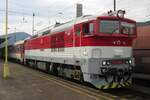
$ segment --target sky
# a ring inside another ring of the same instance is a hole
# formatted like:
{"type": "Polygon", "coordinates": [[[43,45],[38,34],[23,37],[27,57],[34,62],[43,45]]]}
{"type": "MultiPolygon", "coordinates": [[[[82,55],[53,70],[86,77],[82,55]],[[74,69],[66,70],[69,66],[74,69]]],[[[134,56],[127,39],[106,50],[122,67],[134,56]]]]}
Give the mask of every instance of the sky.
{"type": "MultiPolygon", "coordinates": [[[[30,34],[32,33],[32,16],[34,12],[35,14],[35,32],[41,30],[41,29],[54,24],[57,22],[65,22],[75,18],[76,15],[75,14],[76,9],[75,8],[77,3],[79,3],[83,4],[83,14],[85,15],[89,14],[96,15],[101,15],[101,14],[113,9],[113,1],[115,0],[7,0],[9,1],[9,5],[8,28],[9,28],[8,32],[10,33],[15,32],[22,31],[26,32],[30,34]]],[[[139,22],[142,22],[150,20],[150,0],[116,0],[117,5],[116,8],[118,9],[122,9],[126,11],[126,17],[129,18],[133,19],[139,22]]],[[[5,0],[0,0],[0,35],[4,34],[6,32],[4,31],[5,25],[5,0]]]]}

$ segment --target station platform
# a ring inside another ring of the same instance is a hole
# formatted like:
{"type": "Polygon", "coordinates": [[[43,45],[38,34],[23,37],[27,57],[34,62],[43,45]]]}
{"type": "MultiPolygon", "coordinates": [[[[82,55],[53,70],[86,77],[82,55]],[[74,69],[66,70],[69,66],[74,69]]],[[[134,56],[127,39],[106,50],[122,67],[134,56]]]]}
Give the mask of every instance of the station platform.
{"type": "Polygon", "coordinates": [[[11,71],[11,76],[10,78],[5,80],[2,76],[3,68],[3,61],[0,60],[0,100],[111,100],[110,98],[100,95],[97,97],[89,94],[78,89],[73,88],[69,87],[69,85],[62,84],[56,81],[52,80],[51,81],[51,77],[55,77],[42,72],[25,67],[19,64],[11,63],[9,63],[11,71]]]}
{"type": "MultiPolygon", "coordinates": [[[[68,81],[58,77],[44,73],[40,71],[29,68],[19,64],[9,62],[10,67],[11,71],[11,75],[9,79],[3,79],[3,61],[0,60],[0,100],[137,100],[138,97],[138,100],[149,100],[150,98],[150,96],[146,94],[140,93],[142,92],[137,92],[131,89],[122,89],[110,90],[102,91],[91,88],[74,82],[68,81]]],[[[145,89],[143,88],[138,88],[134,86],[133,89],[140,91],[144,89],[145,92],[145,89]]]]}
{"type": "Polygon", "coordinates": [[[18,65],[13,63],[10,63],[11,72],[11,76],[9,79],[5,80],[2,78],[2,68],[3,64],[1,60],[0,69],[0,100],[92,100],[92,99],[84,95],[78,94],[80,93],[73,92],[73,91],[56,84],[54,81],[47,80],[46,78],[39,77],[39,76],[38,72],[32,71],[32,70],[18,65]]]}

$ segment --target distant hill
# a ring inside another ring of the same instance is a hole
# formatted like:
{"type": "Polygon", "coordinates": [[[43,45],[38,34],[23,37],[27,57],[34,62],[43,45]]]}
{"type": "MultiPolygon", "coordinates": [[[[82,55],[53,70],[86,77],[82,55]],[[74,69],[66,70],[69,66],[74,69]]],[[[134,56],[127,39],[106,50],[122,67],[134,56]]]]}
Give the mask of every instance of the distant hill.
{"type": "Polygon", "coordinates": [[[150,21],[145,21],[147,22],[138,22],[137,25],[140,26],[145,26],[150,25],[150,21]]]}

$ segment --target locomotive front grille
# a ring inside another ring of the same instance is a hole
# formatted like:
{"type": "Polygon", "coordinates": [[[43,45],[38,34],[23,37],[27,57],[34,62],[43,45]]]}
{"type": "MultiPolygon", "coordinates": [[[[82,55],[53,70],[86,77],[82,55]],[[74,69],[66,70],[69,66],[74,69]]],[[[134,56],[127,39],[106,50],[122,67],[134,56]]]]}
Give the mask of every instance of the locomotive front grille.
{"type": "Polygon", "coordinates": [[[103,78],[104,79],[106,83],[110,83],[115,82],[119,83],[123,82],[123,83],[127,81],[131,78],[132,73],[132,69],[131,66],[128,68],[118,68],[120,69],[116,68],[103,68],[99,69],[101,70],[101,75],[100,73],[99,78],[103,78]]]}

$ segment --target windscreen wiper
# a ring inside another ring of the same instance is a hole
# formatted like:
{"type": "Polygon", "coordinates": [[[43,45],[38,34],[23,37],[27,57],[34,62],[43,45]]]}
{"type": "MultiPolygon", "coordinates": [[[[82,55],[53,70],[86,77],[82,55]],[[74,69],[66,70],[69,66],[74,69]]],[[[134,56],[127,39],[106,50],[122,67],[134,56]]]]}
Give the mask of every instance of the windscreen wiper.
{"type": "Polygon", "coordinates": [[[111,32],[110,33],[112,34],[117,30],[119,29],[117,28],[116,28],[111,32]]]}

